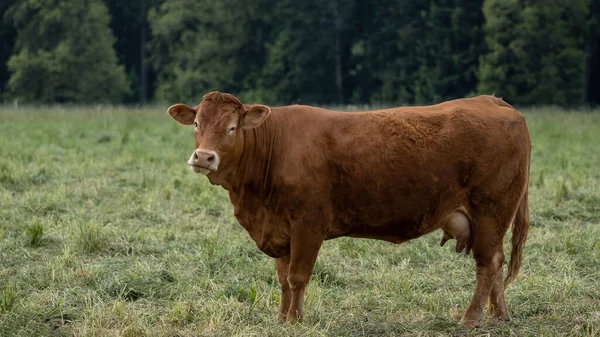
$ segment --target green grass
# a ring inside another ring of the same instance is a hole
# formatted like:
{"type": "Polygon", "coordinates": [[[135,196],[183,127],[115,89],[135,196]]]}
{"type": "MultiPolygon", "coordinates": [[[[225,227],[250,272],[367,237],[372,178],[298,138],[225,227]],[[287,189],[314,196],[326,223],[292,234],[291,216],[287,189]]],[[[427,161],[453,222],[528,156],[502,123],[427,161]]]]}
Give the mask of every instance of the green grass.
{"type": "Polygon", "coordinates": [[[39,220],[32,222],[27,228],[27,233],[29,240],[29,244],[32,246],[39,246],[41,242],[43,233],[43,228],[39,220]]]}
{"type": "MultiPolygon", "coordinates": [[[[235,222],[225,191],[190,171],[185,163],[193,147],[192,130],[180,126],[165,115],[166,107],[138,109],[89,108],[0,108],[0,336],[330,336],[468,335],[457,324],[475,288],[474,259],[454,253],[452,245],[438,247],[440,232],[400,245],[371,240],[342,238],[326,242],[320,254],[306,295],[306,317],[303,323],[293,327],[276,323],[279,293],[273,261],[258,250],[242,227],[235,222]]],[[[489,318],[471,335],[541,336],[567,335],[582,336],[600,335],[600,110],[594,113],[526,110],[533,144],[530,190],[531,228],[524,254],[521,273],[506,291],[512,323],[494,324],[489,318]]]]}

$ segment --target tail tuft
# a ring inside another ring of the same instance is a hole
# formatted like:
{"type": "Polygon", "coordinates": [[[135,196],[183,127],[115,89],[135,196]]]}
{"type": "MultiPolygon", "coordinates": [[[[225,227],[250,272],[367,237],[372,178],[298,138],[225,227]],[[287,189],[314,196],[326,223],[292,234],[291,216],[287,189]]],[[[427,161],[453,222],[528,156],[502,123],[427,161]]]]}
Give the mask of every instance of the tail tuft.
{"type": "Polygon", "coordinates": [[[511,250],[511,255],[507,274],[504,280],[504,287],[506,288],[509,283],[517,277],[521,263],[522,255],[522,250],[527,237],[529,226],[528,190],[527,192],[527,188],[520,202],[515,218],[512,231],[511,250]]]}

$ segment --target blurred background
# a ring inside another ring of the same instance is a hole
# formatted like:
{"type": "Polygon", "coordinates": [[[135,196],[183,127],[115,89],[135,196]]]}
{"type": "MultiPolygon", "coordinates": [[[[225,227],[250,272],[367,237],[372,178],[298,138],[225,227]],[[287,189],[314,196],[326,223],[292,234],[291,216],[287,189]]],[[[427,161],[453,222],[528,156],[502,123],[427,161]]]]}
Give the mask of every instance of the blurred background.
{"type": "Polygon", "coordinates": [[[176,102],[197,103],[206,92],[216,90],[233,93],[244,101],[269,104],[376,105],[428,104],[481,93],[504,97],[510,104],[574,106],[600,104],[600,0],[287,0],[1,0],[0,5],[0,100],[6,103],[84,103],[139,104],[154,102],[176,102]]]}

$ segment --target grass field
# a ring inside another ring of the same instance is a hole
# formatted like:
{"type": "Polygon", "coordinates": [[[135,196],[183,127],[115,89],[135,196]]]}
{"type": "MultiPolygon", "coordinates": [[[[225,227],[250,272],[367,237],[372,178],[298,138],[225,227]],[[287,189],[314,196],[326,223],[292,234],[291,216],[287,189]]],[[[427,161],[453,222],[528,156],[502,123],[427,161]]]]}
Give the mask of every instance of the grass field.
{"type": "MultiPolygon", "coordinates": [[[[293,327],[276,322],[279,295],[273,260],[260,252],[240,225],[235,222],[225,191],[192,172],[185,163],[194,146],[191,129],[179,126],[166,115],[166,107],[134,109],[84,108],[0,108],[0,336],[413,336],[417,335],[600,336],[600,113],[526,109],[533,145],[530,190],[531,226],[520,275],[506,291],[511,323],[494,324],[488,317],[481,328],[468,333],[457,325],[475,287],[474,259],[454,253],[452,243],[439,248],[440,231],[399,246],[375,240],[341,238],[324,243],[307,292],[305,321],[293,327]]],[[[510,251],[507,237],[504,250],[510,251]]]]}

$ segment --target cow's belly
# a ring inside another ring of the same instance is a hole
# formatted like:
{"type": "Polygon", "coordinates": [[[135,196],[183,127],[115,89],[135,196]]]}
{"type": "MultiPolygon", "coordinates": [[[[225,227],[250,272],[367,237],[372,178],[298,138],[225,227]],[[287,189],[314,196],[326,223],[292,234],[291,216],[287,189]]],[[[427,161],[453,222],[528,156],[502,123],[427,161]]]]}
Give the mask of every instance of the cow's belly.
{"type": "Polygon", "coordinates": [[[345,236],[349,237],[375,239],[387,241],[394,243],[399,243],[407,241],[423,235],[421,223],[417,221],[406,219],[387,219],[383,220],[370,218],[365,220],[359,219],[353,219],[352,222],[344,221],[338,221],[330,226],[326,239],[332,239],[345,236]]]}
{"type": "Polygon", "coordinates": [[[424,217],[413,219],[409,219],[385,220],[381,222],[370,220],[365,220],[360,223],[348,225],[335,226],[328,234],[327,240],[343,236],[359,238],[365,238],[382,240],[394,243],[401,243],[427,234],[439,229],[443,230],[443,235],[441,245],[452,238],[457,240],[456,251],[459,252],[465,249],[468,252],[472,244],[472,225],[465,207],[461,206],[441,213],[439,217],[431,218],[424,217]]]}
{"type": "Polygon", "coordinates": [[[401,222],[396,224],[390,224],[384,227],[371,227],[356,229],[349,232],[344,235],[338,235],[341,236],[345,236],[357,238],[364,238],[382,240],[394,243],[401,243],[418,237],[422,235],[421,233],[412,231],[403,230],[404,226],[401,222]]]}

